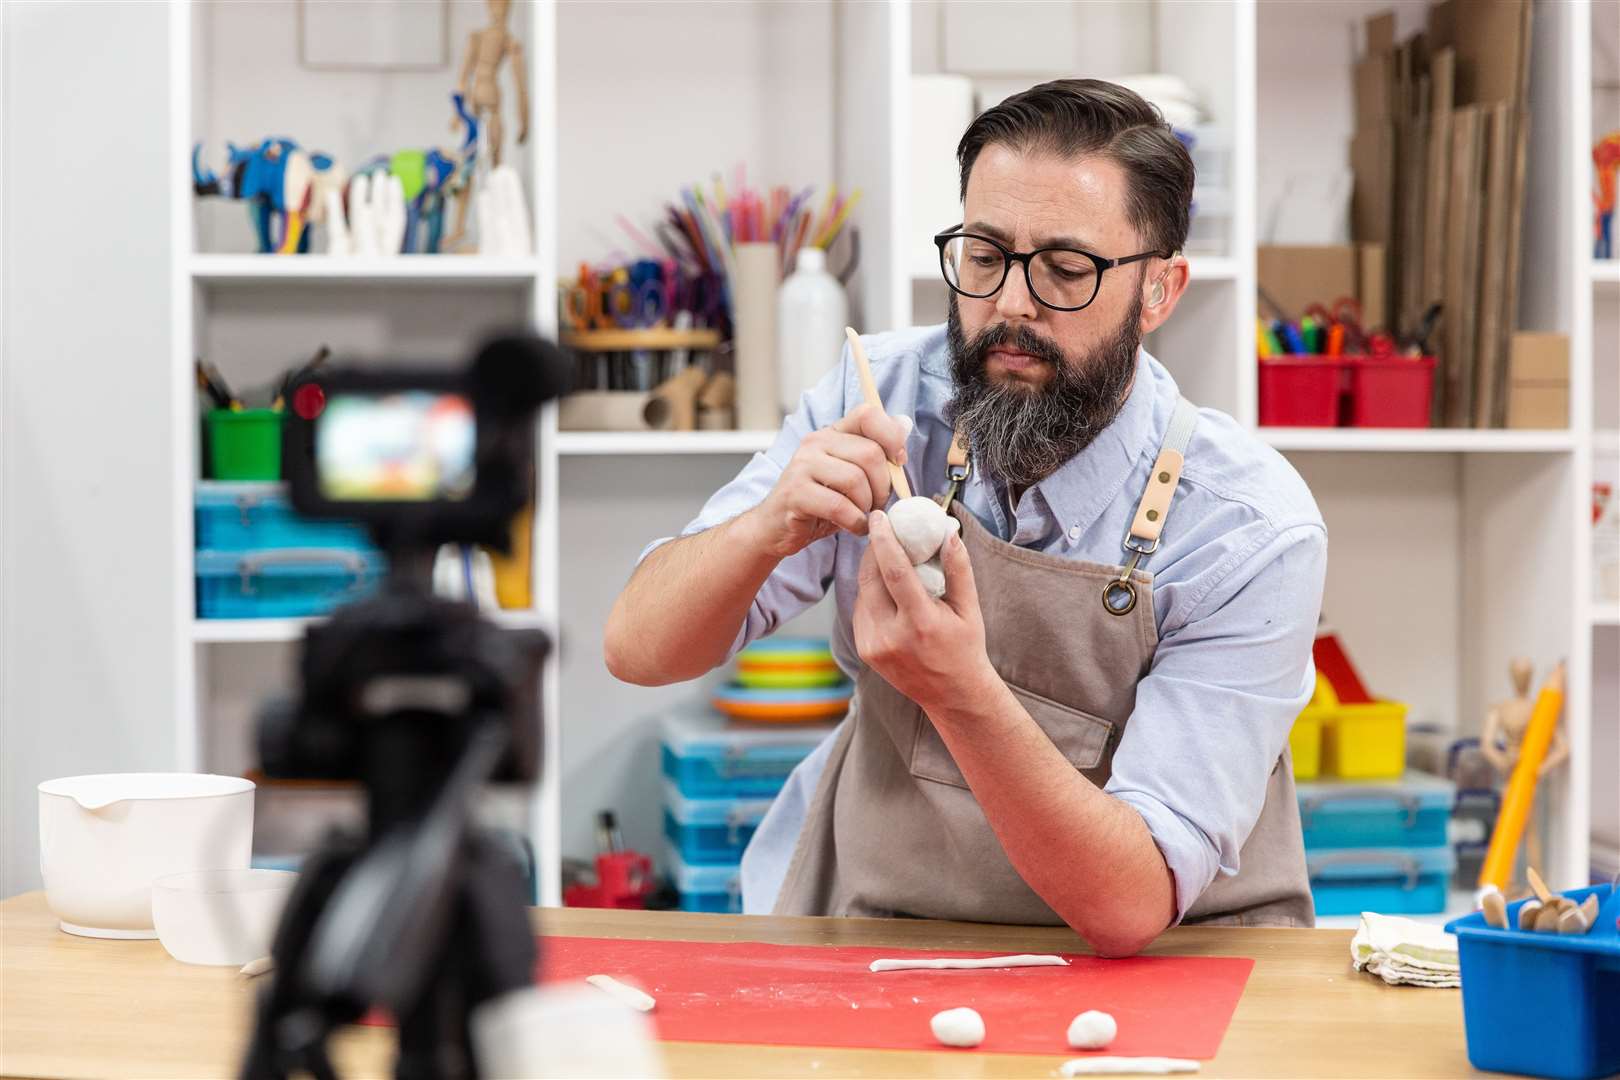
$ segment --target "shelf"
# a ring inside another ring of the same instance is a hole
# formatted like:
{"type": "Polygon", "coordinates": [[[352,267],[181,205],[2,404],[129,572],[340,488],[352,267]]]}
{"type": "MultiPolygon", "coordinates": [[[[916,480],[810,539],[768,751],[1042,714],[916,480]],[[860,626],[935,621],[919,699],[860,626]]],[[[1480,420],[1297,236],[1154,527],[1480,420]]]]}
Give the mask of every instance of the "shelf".
{"type": "Polygon", "coordinates": [[[562,345],[580,352],[618,352],[636,350],[665,350],[678,349],[713,350],[721,344],[720,331],[711,329],[681,330],[662,328],[640,330],[628,329],[606,329],[564,332],[560,340],[562,345]]]}
{"type": "Polygon", "coordinates": [[[1260,438],[1276,449],[1287,451],[1481,453],[1567,452],[1573,449],[1575,439],[1569,430],[1374,429],[1368,428],[1282,428],[1260,427],[1255,430],[1260,438]]]}
{"type": "Polygon", "coordinates": [[[220,286],[258,286],[280,282],[365,285],[404,281],[423,284],[474,285],[486,284],[531,285],[538,277],[540,264],[537,258],[487,258],[479,256],[429,255],[353,258],[318,255],[288,256],[198,254],[189,259],[192,280],[220,286]]]}
{"type": "Polygon", "coordinates": [[[1620,627],[1620,603],[1611,602],[1607,603],[1595,602],[1589,606],[1590,620],[1593,626],[1612,627],[1620,627]]]}
{"type": "Polygon", "coordinates": [[[1620,455],[1620,429],[1608,428],[1599,428],[1594,430],[1593,447],[1595,452],[1612,456],[1620,455]]]}
{"type": "MultiPolygon", "coordinates": [[[[298,618],[232,619],[194,619],[192,625],[193,640],[198,643],[232,643],[243,644],[288,642],[301,640],[308,626],[321,620],[316,617],[298,618]]],[[[503,611],[493,615],[493,621],[506,628],[545,628],[545,622],[538,613],[527,611],[503,611]]]]}
{"type": "Polygon", "coordinates": [[[1590,266],[1591,277],[1594,285],[1611,287],[1620,285],[1620,260],[1610,259],[1606,260],[1594,260],[1590,266]]]}
{"type": "Polygon", "coordinates": [[[559,432],[555,438],[558,455],[573,456],[732,454],[750,454],[768,449],[779,433],[774,430],[745,431],[635,432],[559,432]]]}

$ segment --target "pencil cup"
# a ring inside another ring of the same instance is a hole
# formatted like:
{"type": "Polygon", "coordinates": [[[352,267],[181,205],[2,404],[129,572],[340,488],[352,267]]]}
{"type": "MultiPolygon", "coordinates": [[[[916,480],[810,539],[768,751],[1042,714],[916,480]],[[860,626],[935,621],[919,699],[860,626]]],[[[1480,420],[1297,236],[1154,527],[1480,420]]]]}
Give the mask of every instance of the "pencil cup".
{"type": "Polygon", "coordinates": [[[760,430],[777,428],[781,421],[778,399],[778,374],[775,354],[776,338],[776,300],[779,275],[779,258],[775,243],[740,243],[734,247],[736,274],[731,283],[732,291],[736,387],[736,422],[739,429],[760,430]]]}
{"type": "Polygon", "coordinates": [[[280,480],[283,413],[268,409],[240,410],[214,409],[206,414],[211,479],[241,481],[280,480]]]}

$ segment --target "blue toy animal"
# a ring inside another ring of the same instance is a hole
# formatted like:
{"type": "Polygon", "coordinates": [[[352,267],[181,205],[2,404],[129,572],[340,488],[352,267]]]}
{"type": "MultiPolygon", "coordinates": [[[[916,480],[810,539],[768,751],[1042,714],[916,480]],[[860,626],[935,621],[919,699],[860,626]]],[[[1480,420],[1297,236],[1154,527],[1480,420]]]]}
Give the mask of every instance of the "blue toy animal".
{"type": "Polygon", "coordinates": [[[335,184],[340,191],[344,182],[343,170],[329,154],[305,151],[291,139],[270,136],[255,147],[241,147],[228,142],[227,168],[223,177],[202,165],[202,143],[195,144],[192,157],[194,192],[200,196],[218,196],[248,201],[260,253],[308,253],[311,234],[307,225],[324,219],[324,191],[335,184]]]}

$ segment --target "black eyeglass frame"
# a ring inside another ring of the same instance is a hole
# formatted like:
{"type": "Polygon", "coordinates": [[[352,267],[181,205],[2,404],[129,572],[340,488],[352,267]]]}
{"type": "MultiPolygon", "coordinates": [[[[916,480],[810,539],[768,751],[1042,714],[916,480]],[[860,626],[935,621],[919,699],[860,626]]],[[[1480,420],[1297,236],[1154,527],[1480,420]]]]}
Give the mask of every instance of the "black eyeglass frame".
{"type": "Polygon", "coordinates": [[[960,231],[964,226],[959,224],[935,235],[934,240],[938,249],[941,273],[947,284],[955,293],[974,299],[987,299],[996,295],[1003,287],[1013,262],[1021,263],[1030,295],[1040,304],[1054,311],[1071,312],[1082,310],[1090,305],[1100,293],[1101,281],[1105,271],[1150,258],[1173,258],[1175,254],[1155,250],[1109,260],[1089,251],[1059,245],[1044,247],[1025,253],[1015,252],[993,238],[978,234],[960,231]],[[1040,296],[1033,283],[1030,269],[1031,259],[1050,251],[1060,251],[1090,259],[1096,270],[1093,294],[1085,303],[1072,307],[1064,307],[1050,303],[1040,296]],[[946,269],[946,248],[950,241],[960,238],[982,241],[994,246],[1003,256],[1003,274],[993,289],[979,294],[968,292],[952,281],[946,269]]]}

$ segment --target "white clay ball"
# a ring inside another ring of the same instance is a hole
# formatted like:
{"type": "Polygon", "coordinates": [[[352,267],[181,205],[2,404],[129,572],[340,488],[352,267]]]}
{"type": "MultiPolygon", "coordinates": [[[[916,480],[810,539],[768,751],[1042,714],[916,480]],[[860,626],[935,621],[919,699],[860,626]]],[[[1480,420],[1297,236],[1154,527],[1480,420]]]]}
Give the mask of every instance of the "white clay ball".
{"type": "Polygon", "coordinates": [[[930,1019],[930,1027],[936,1039],[944,1045],[959,1047],[973,1047],[981,1044],[985,1036],[985,1026],[982,1017],[974,1009],[963,1007],[939,1012],[930,1019]]]}
{"type": "Polygon", "coordinates": [[[1076,1016],[1069,1026],[1067,1036],[1069,1045],[1076,1049],[1100,1049],[1109,1045],[1117,1035],[1117,1025],[1115,1019],[1108,1013],[1093,1010],[1084,1012],[1076,1016]]]}
{"type": "Polygon", "coordinates": [[[946,591],[946,581],[942,567],[938,559],[931,560],[918,564],[914,568],[926,592],[935,599],[943,598],[946,591]]]}
{"type": "Polygon", "coordinates": [[[899,500],[887,513],[894,531],[909,559],[914,565],[923,563],[937,553],[955,522],[936,502],[925,496],[915,496],[908,499],[899,500]]]}

